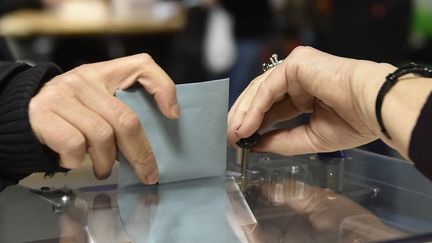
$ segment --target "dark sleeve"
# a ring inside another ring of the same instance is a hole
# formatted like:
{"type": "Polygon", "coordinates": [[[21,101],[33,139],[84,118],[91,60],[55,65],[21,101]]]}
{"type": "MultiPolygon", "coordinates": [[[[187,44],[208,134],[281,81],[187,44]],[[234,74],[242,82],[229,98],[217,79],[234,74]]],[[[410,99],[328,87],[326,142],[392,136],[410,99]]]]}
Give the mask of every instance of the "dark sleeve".
{"type": "Polygon", "coordinates": [[[37,65],[33,67],[23,63],[12,63],[0,62],[0,190],[8,185],[17,183],[19,180],[33,172],[45,172],[49,174],[66,170],[58,166],[58,155],[47,147],[39,143],[33,132],[29,121],[28,108],[30,100],[38,91],[43,84],[55,76],[62,72],[56,65],[48,63],[37,65]]]}
{"type": "Polygon", "coordinates": [[[427,177],[432,180],[432,92],[428,98],[420,114],[412,133],[409,148],[409,156],[415,164],[416,168],[420,170],[427,177]]]}

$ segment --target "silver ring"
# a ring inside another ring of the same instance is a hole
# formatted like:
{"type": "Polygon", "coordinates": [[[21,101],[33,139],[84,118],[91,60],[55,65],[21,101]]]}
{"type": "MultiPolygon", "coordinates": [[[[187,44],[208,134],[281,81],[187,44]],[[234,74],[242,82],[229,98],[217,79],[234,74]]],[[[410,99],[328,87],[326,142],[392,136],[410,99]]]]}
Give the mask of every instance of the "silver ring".
{"type": "Polygon", "coordinates": [[[278,61],[278,56],[277,54],[273,54],[270,58],[270,63],[263,63],[262,66],[263,72],[265,72],[270,69],[278,65],[283,62],[283,59],[279,60],[278,61]]]}

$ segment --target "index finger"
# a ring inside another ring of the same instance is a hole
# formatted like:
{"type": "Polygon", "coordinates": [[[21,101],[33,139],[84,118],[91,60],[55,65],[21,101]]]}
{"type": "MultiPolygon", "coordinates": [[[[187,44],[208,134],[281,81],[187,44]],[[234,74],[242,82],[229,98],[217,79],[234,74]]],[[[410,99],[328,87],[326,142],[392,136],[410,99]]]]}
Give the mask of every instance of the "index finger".
{"type": "Polygon", "coordinates": [[[240,126],[253,98],[255,95],[260,83],[268,76],[271,70],[268,71],[255,78],[241,94],[237,99],[230,110],[228,114],[227,136],[228,140],[228,144],[232,145],[233,144],[238,141],[241,137],[238,136],[237,131],[240,126]]]}
{"type": "Polygon", "coordinates": [[[152,59],[150,55],[144,53],[135,55],[92,64],[83,65],[75,70],[77,72],[88,80],[97,80],[98,85],[103,85],[106,90],[113,95],[116,89],[125,89],[131,86],[138,81],[145,89],[149,93],[154,97],[158,107],[165,116],[171,119],[177,119],[180,113],[176,97],[176,92],[174,83],[165,71],[152,59]]]}
{"type": "Polygon", "coordinates": [[[147,138],[144,130],[138,118],[133,111],[119,101],[118,100],[117,106],[123,108],[117,110],[117,118],[112,119],[114,129],[116,137],[117,145],[131,165],[134,169],[134,171],[137,176],[143,183],[150,184],[156,183],[159,179],[159,174],[157,164],[150,144],[147,138]]]}
{"type": "Polygon", "coordinates": [[[288,88],[288,83],[286,80],[285,71],[285,67],[287,62],[286,59],[283,63],[273,69],[264,79],[259,85],[254,96],[251,100],[240,126],[237,131],[237,135],[240,137],[246,137],[250,136],[259,129],[266,113],[272,106],[276,102],[287,92],[288,88]]]}
{"type": "Polygon", "coordinates": [[[104,92],[93,88],[88,88],[81,91],[79,98],[80,102],[104,118],[113,129],[115,137],[116,143],[121,151],[134,169],[137,176],[141,181],[147,184],[152,184],[158,181],[159,177],[157,166],[154,156],[144,130],[136,114],[125,104],[116,98],[104,92]]]}

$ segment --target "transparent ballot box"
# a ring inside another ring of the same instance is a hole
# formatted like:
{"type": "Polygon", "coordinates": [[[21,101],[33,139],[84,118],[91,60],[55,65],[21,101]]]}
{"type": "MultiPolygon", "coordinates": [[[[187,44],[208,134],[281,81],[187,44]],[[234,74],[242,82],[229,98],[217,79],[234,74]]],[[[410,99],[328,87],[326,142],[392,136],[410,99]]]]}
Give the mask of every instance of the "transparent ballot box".
{"type": "Polygon", "coordinates": [[[428,210],[432,202],[432,183],[419,172],[409,162],[354,149],[345,152],[343,156],[332,154],[309,155],[286,157],[269,154],[251,154],[248,171],[246,190],[240,190],[240,173],[234,149],[228,152],[226,176],[150,186],[136,185],[120,189],[115,183],[77,186],[73,182],[73,177],[68,178],[70,182],[56,184],[47,178],[27,186],[18,185],[9,187],[0,194],[0,242],[279,242],[423,242],[432,241],[432,210],[428,210]]]}

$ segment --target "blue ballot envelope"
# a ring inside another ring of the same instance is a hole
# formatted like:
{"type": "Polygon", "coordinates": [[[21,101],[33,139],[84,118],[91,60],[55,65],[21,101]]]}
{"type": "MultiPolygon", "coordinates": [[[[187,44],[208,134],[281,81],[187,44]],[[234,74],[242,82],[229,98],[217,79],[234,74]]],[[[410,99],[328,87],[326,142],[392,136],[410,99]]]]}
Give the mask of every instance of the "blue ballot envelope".
{"type": "MultiPolygon", "coordinates": [[[[177,98],[180,109],[180,117],[176,120],[171,120],[165,117],[159,110],[152,96],[148,94],[141,88],[116,92],[116,96],[136,113],[145,131],[159,168],[160,178],[160,183],[164,183],[224,175],[226,166],[226,155],[227,145],[226,130],[228,106],[228,95],[229,79],[178,85],[176,87],[177,98]]],[[[124,156],[119,156],[120,165],[119,186],[140,183],[129,164],[124,156]]]]}

